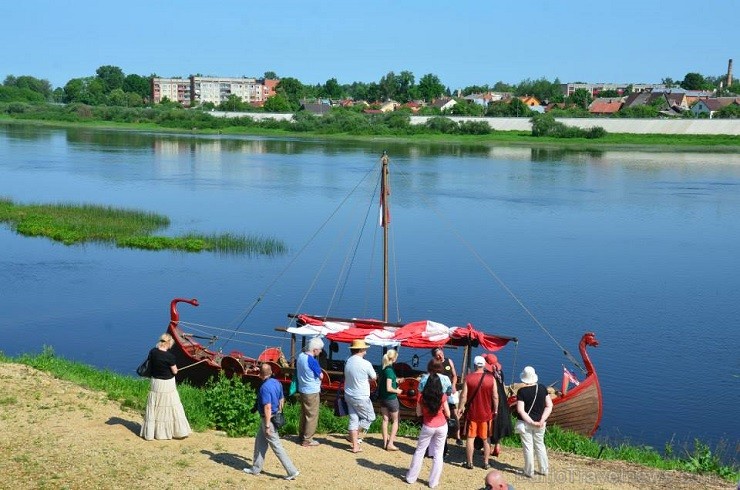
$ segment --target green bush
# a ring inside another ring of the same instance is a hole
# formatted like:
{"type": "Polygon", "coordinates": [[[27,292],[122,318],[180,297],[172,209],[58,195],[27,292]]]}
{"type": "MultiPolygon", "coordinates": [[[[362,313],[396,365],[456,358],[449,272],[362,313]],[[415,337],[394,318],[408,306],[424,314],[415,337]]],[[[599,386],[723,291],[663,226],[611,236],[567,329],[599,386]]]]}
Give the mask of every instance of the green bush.
{"type": "Polygon", "coordinates": [[[460,134],[470,134],[479,135],[490,134],[492,131],[488,123],[484,121],[460,121],[458,130],[460,134]]]}
{"type": "Polygon", "coordinates": [[[225,431],[228,436],[237,436],[254,435],[259,428],[260,420],[259,414],[254,409],[256,401],[256,393],[249,385],[241,381],[239,377],[228,378],[222,371],[218,377],[210,381],[205,388],[205,397],[206,407],[210,415],[212,424],[215,428],[225,431]]]}
{"type": "Polygon", "coordinates": [[[531,119],[532,125],[532,136],[539,137],[570,138],[585,138],[592,139],[604,137],[607,133],[602,127],[593,127],[586,130],[580,128],[568,126],[560,122],[556,121],[552,114],[538,114],[531,119]]]}
{"type": "Polygon", "coordinates": [[[446,117],[432,117],[426,122],[425,126],[429,131],[438,133],[449,134],[453,134],[458,132],[458,123],[446,117]]]}

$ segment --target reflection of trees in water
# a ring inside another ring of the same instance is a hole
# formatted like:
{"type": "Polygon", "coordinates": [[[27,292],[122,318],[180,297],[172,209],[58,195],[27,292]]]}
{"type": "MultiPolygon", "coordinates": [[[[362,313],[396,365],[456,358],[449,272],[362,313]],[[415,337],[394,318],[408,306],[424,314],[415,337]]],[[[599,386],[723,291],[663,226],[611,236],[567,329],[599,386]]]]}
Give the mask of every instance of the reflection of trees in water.
{"type": "MultiPolygon", "coordinates": [[[[270,138],[246,136],[200,135],[171,135],[146,133],[131,131],[114,131],[70,128],[66,130],[67,141],[72,144],[94,145],[103,148],[147,148],[168,153],[191,153],[221,151],[241,153],[255,153],[294,154],[313,153],[334,156],[354,152],[359,152],[379,155],[386,149],[393,157],[411,158],[445,156],[487,156],[491,150],[489,146],[478,144],[474,145],[435,143],[407,143],[367,141],[341,141],[282,138],[270,138]]],[[[28,129],[32,127],[19,126],[19,128],[28,129]]],[[[31,130],[29,134],[37,134],[31,130]]]]}
{"type": "Polygon", "coordinates": [[[531,149],[530,160],[533,162],[537,162],[560,161],[577,159],[584,156],[594,160],[599,160],[603,158],[605,154],[604,151],[596,149],[584,149],[584,150],[568,148],[562,148],[552,147],[550,148],[534,147],[531,149]]]}
{"type": "Polygon", "coordinates": [[[3,131],[9,138],[35,141],[48,140],[52,139],[54,135],[53,131],[48,129],[30,125],[21,125],[10,124],[6,125],[2,125],[3,131]]]}

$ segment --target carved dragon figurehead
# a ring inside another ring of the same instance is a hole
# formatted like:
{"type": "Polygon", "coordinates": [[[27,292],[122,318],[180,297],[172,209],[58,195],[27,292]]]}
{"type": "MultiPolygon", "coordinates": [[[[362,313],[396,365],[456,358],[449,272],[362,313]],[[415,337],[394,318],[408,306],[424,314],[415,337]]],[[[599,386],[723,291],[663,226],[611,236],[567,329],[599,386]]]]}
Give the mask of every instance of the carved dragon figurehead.
{"type": "Polygon", "coordinates": [[[586,332],[583,336],[579,344],[579,350],[585,365],[588,374],[592,374],[594,372],[594,368],[592,363],[587,353],[586,348],[588,346],[593,347],[597,347],[599,343],[595,336],[594,332],[586,332]]]}
{"type": "Polygon", "coordinates": [[[170,312],[171,320],[171,324],[176,325],[179,321],[179,314],[177,310],[177,303],[182,302],[188,303],[194,306],[199,306],[198,300],[194,298],[192,299],[176,298],[171,301],[170,312]]]}

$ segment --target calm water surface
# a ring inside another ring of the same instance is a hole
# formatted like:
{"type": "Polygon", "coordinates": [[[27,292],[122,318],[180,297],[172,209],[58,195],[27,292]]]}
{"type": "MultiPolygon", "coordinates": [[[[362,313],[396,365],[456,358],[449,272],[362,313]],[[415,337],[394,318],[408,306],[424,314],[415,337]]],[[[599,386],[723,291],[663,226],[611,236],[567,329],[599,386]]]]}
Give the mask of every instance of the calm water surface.
{"type": "MultiPolygon", "coordinates": [[[[740,404],[740,154],[609,151],[584,153],[529,148],[389,145],[392,164],[393,239],[398,276],[390,319],[408,321],[429,318],[450,325],[472,324],[488,331],[520,338],[499,353],[510,381],[527,364],[535,365],[544,383],[559,381],[563,364],[574,370],[559,348],[491,276],[500,278],[556,340],[578,358],[577,345],[583,331],[594,330],[602,345],[591,353],[603,386],[605,407],[600,437],[623,437],[661,449],[666,441],[729,440],[731,460],[740,436],[740,425],[730,417],[740,404]],[[474,249],[491,269],[486,270],[469,250],[474,249]]],[[[181,308],[183,319],[231,329],[258,298],[263,298],[241,328],[271,336],[292,311],[378,317],[377,270],[364,263],[373,250],[359,248],[348,285],[335,294],[337,271],[328,266],[307,295],[321,265],[343,261],[357,229],[331,225],[296,258],[296,254],[375,163],[384,146],[252,138],[184,137],[0,125],[0,194],[19,202],[82,202],[148,210],[169,216],[173,222],[166,235],[188,231],[256,234],[284,240],[291,252],[285,256],[269,258],[125,250],[96,245],[68,247],[42,239],[24,238],[0,226],[0,284],[2,351],[9,355],[40,351],[45,344],[66,357],[130,375],[142,356],[167,325],[169,300],[177,296],[199,298],[201,308],[181,308]]],[[[289,345],[283,337],[243,342],[226,347],[257,354],[265,345],[289,345]]],[[[355,217],[378,216],[364,201],[350,208],[355,217]]],[[[376,186],[372,175],[360,188],[376,186]]]]}

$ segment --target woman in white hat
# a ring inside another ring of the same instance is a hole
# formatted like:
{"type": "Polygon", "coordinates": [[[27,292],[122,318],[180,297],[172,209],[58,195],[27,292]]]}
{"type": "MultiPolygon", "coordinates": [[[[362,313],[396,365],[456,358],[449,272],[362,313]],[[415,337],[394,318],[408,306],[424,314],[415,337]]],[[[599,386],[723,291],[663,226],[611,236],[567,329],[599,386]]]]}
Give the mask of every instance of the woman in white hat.
{"type": "Polygon", "coordinates": [[[540,474],[548,474],[548,459],[544,442],[544,436],[546,428],[546,422],[552,410],[553,404],[545,386],[538,383],[538,377],[533,367],[527,365],[520,375],[521,381],[526,384],[517,391],[517,415],[518,421],[514,430],[520,435],[524,457],[524,475],[528,477],[534,477],[534,457],[536,456],[540,474]]]}

